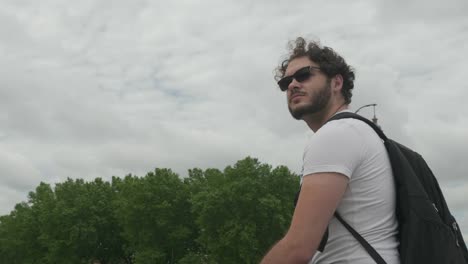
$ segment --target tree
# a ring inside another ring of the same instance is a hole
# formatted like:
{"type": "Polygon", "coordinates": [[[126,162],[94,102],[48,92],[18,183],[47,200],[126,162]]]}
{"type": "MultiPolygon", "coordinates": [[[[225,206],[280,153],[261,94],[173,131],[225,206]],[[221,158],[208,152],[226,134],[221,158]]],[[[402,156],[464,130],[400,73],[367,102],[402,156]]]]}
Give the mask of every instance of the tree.
{"type": "Polygon", "coordinates": [[[145,177],[140,178],[128,176],[121,182],[117,183],[118,187],[117,212],[123,231],[124,236],[131,245],[126,249],[130,254],[134,255],[135,263],[175,263],[185,255],[194,243],[194,226],[188,201],[189,194],[186,186],[177,175],[168,169],[157,169],[153,172],[149,172],[145,177]]]}
{"type": "Polygon", "coordinates": [[[42,248],[38,242],[37,237],[39,233],[39,230],[34,218],[33,212],[28,204],[23,202],[16,205],[14,210],[7,216],[0,217],[0,263],[22,263],[20,264],[44,263],[41,260],[42,248]]]}
{"type": "Polygon", "coordinates": [[[94,259],[98,260],[102,263],[114,262],[124,257],[122,246],[124,242],[120,234],[121,230],[115,217],[112,202],[114,194],[110,184],[98,178],[93,182],[85,182],[81,179],[74,180],[69,179],[55,186],[55,193],[47,184],[41,184],[34,192],[30,193],[30,203],[40,230],[38,238],[40,244],[44,249],[41,256],[45,263],[87,263],[94,259]]]}
{"type": "Polygon", "coordinates": [[[189,178],[182,179],[169,169],[156,169],[142,177],[128,175],[123,178],[113,177],[111,183],[98,178],[90,182],[79,179],[69,179],[52,187],[41,182],[34,192],[30,192],[27,202],[19,203],[9,215],[0,217],[0,263],[25,263],[29,264],[56,263],[89,263],[95,259],[104,264],[175,263],[183,264],[248,263],[257,263],[270,246],[282,236],[289,225],[293,209],[293,199],[298,187],[298,177],[283,166],[274,168],[255,159],[248,157],[222,170],[211,168],[204,170],[197,168],[189,170],[189,178]]]}
{"type": "Polygon", "coordinates": [[[214,180],[208,181],[213,171],[206,171],[204,176],[199,170],[191,175],[192,179],[188,180],[196,190],[191,200],[192,204],[192,210],[196,217],[196,222],[200,231],[200,235],[197,241],[206,249],[206,253],[216,262],[223,263],[257,263],[270,246],[284,234],[290,221],[293,209],[293,199],[298,187],[298,177],[285,167],[279,167],[273,170],[270,165],[262,164],[257,160],[249,157],[236,163],[234,167],[228,166],[224,171],[224,176],[217,175],[214,180]],[[205,182],[205,188],[198,187],[205,182]]]}

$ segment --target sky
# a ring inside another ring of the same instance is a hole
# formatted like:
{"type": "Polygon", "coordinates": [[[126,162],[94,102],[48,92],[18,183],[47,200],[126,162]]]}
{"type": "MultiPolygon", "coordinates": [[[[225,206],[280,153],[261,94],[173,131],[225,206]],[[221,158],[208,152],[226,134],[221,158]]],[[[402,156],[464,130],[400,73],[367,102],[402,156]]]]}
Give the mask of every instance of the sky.
{"type": "MultiPolygon", "coordinates": [[[[300,36],[332,48],[357,70],[351,110],[355,110],[363,105],[375,103],[377,120],[386,134],[422,154],[436,175],[450,207],[467,239],[468,235],[468,180],[465,169],[465,160],[468,155],[468,117],[465,104],[468,94],[466,72],[468,68],[468,2],[464,0],[434,1],[411,0],[301,1],[200,1],[94,0],[66,1],[0,0],[0,194],[0,215],[7,214],[41,182],[53,184],[69,178],[91,180],[98,177],[108,180],[113,176],[144,175],[155,168],[170,168],[184,178],[192,168],[224,168],[249,155],[273,166],[285,165],[300,174],[304,145],[313,134],[304,123],[293,119],[287,109],[285,95],[277,88],[273,71],[288,54],[288,42],[300,36]]],[[[364,108],[359,113],[370,118],[374,115],[373,108],[364,108]]]]}

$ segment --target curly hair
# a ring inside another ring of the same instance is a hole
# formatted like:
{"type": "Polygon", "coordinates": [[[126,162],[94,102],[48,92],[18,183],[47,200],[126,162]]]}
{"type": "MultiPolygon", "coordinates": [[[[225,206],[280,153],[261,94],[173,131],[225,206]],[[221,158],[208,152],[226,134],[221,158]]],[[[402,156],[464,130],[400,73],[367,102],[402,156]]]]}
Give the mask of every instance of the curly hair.
{"type": "Polygon", "coordinates": [[[284,77],[285,73],[290,61],[294,60],[294,59],[307,56],[312,61],[318,65],[323,73],[329,78],[331,78],[339,74],[343,77],[343,86],[341,91],[346,103],[347,104],[351,103],[352,91],[354,87],[355,74],[353,68],[347,64],[345,60],[332,49],[328,47],[322,47],[319,43],[314,41],[307,43],[305,39],[301,37],[299,37],[294,41],[289,42],[289,50],[290,48],[289,58],[283,61],[276,69],[276,73],[275,78],[277,81],[283,77],[284,77]]]}

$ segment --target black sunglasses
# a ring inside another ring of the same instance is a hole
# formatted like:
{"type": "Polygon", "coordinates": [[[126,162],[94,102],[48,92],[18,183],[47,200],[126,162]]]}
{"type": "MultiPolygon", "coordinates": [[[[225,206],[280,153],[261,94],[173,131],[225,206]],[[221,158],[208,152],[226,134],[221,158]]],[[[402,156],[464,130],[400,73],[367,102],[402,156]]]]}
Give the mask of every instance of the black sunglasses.
{"type": "Polygon", "coordinates": [[[302,82],[307,80],[312,74],[311,69],[320,69],[319,67],[309,66],[300,69],[296,71],[293,75],[284,77],[278,81],[278,84],[282,92],[287,90],[289,85],[293,80],[294,79],[299,82],[302,82]]]}

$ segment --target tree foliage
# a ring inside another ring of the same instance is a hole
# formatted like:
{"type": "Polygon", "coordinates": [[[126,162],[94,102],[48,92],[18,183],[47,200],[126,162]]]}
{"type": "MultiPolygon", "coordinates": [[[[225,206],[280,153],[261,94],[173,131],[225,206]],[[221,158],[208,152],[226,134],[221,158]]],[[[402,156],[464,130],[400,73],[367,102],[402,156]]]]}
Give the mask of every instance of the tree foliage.
{"type": "Polygon", "coordinates": [[[109,183],[99,178],[89,182],[79,179],[69,179],[52,187],[42,182],[28,197],[28,201],[17,204],[11,214],[0,217],[0,263],[129,263],[206,263],[257,263],[270,246],[284,234],[289,224],[293,209],[293,197],[298,188],[298,177],[284,166],[274,168],[255,159],[248,157],[221,171],[211,168],[204,170],[196,168],[189,170],[189,176],[183,179],[169,169],[156,169],[142,177],[128,175],[123,178],[113,177],[109,183]]]}

